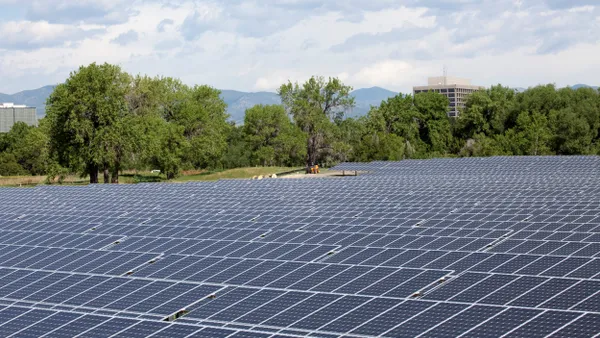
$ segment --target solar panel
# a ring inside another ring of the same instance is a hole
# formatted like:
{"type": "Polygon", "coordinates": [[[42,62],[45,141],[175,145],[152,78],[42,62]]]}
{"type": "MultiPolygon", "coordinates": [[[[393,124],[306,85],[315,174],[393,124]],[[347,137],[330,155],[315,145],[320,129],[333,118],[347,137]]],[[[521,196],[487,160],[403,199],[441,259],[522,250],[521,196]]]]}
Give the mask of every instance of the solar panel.
{"type": "Polygon", "coordinates": [[[600,156],[566,157],[508,157],[414,160],[395,162],[344,163],[333,169],[362,172],[360,176],[296,179],[239,180],[178,184],[98,185],[82,187],[41,186],[28,189],[7,188],[0,191],[0,336],[30,337],[298,337],[416,337],[592,337],[600,335],[600,156]]]}

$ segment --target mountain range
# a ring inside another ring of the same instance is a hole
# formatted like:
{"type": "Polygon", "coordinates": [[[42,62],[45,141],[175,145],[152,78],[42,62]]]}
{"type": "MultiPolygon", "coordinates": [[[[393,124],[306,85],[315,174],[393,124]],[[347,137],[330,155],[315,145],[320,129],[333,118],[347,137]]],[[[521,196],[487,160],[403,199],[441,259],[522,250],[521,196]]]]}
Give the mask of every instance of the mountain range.
{"type": "Polygon", "coordinates": [[[587,88],[592,88],[597,90],[600,88],[597,86],[591,86],[584,84],[578,84],[571,86],[572,89],[587,88]]]}
{"type": "MultiPolygon", "coordinates": [[[[221,90],[221,98],[228,104],[228,112],[232,121],[239,123],[243,122],[245,110],[259,104],[280,104],[279,96],[273,92],[244,92],[232,90],[221,90]]],[[[369,110],[371,106],[377,106],[384,100],[397,95],[397,92],[378,87],[356,89],[351,93],[355,98],[355,107],[345,116],[352,117],[364,116],[369,110]]],[[[37,113],[39,118],[45,116],[45,103],[47,98],[52,92],[55,86],[51,85],[32,90],[26,90],[12,95],[0,93],[0,103],[5,102],[9,102],[37,107],[37,113]]],[[[591,86],[584,84],[577,84],[570,87],[576,89],[584,87],[588,87],[598,89],[598,86],[591,86]]],[[[523,88],[515,88],[515,90],[521,91],[526,90],[523,88]]]]}

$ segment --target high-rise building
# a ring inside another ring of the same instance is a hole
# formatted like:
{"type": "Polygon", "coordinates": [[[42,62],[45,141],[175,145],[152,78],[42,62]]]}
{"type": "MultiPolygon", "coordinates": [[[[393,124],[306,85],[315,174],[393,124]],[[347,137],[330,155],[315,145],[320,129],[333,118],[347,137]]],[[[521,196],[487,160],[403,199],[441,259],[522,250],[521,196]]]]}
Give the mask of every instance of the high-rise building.
{"type": "Polygon", "coordinates": [[[28,107],[24,105],[16,105],[12,103],[2,103],[0,106],[0,133],[5,133],[9,131],[16,122],[23,122],[29,125],[37,126],[36,107],[28,107]]]}
{"type": "Polygon", "coordinates": [[[459,112],[459,108],[464,108],[466,99],[468,95],[478,90],[484,89],[485,87],[471,85],[471,81],[467,79],[446,76],[432,77],[428,78],[428,86],[417,86],[413,87],[413,94],[418,94],[418,93],[431,91],[442,94],[448,98],[449,102],[449,108],[448,115],[452,117],[458,116],[459,112]]]}

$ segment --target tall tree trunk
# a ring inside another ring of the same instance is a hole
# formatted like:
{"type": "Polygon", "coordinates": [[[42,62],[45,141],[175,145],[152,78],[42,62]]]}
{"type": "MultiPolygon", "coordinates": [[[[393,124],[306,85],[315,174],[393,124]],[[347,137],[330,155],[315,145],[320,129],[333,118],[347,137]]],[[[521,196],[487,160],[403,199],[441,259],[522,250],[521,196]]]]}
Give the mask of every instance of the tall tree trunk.
{"type": "Polygon", "coordinates": [[[310,167],[316,164],[318,155],[318,151],[317,138],[316,136],[309,136],[307,142],[307,169],[309,173],[310,171],[310,167]]]}
{"type": "Polygon", "coordinates": [[[98,182],[98,166],[94,164],[90,165],[89,166],[89,170],[90,184],[97,184],[98,182]]]}
{"type": "Polygon", "coordinates": [[[312,138],[310,135],[307,139],[307,145],[306,164],[306,173],[310,173],[310,167],[312,166],[311,161],[312,163],[312,153],[311,155],[312,148],[311,144],[312,144],[311,140],[312,138]]]}
{"type": "Polygon", "coordinates": [[[113,168],[111,176],[111,183],[118,184],[119,182],[119,166],[117,163],[113,168]]]}
{"type": "Polygon", "coordinates": [[[106,184],[110,183],[110,179],[109,172],[108,164],[104,164],[103,173],[104,179],[104,183],[106,184]]]}

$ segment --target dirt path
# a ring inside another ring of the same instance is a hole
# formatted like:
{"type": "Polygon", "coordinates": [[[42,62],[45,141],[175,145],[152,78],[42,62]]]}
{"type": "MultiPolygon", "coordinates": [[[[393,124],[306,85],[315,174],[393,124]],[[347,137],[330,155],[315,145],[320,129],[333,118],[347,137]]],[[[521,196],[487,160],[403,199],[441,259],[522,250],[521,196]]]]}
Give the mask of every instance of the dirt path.
{"type": "MultiPolygon", "coordinates": [[[[280,178],[290,178],[294,179],[303,178],[314,178],[335,177],[343,177],[344,172],[340,171],[336,171],[328,170],[329,171],[324,171],[318,174],[309,174],[299,173],[287,175],[279,177],[280,178]]],[[[354,172],[346,171],[345,170],[345,175],[348,176],[354,176],[354,172]]],[[[361,175],[360,171],[358,174],[361,175]]]]}

